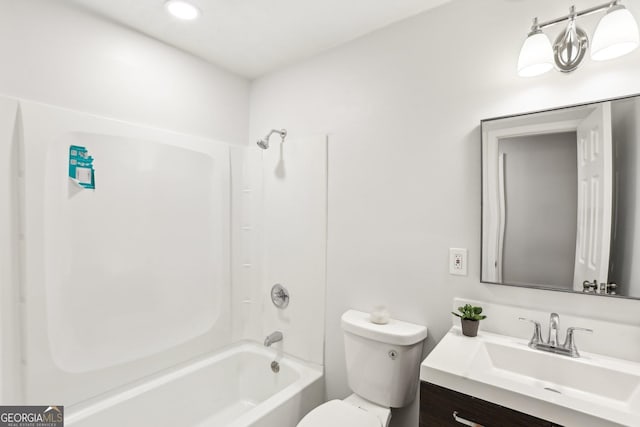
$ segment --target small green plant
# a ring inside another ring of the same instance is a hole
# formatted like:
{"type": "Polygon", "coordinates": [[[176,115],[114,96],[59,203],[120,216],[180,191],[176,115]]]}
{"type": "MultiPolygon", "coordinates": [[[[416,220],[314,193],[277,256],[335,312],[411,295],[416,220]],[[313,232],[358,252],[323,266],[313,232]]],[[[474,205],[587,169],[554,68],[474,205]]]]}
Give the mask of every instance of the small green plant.
{"type": "Polygon", "coordinates": [[[473,306],[467,303],[464,307],[458,307],[459,313],[451,312],[456,316],[466,320],[472,320],[476,321],[485,319],[487,316],[481,314],[483,310],[482,307],[473,306]]]}

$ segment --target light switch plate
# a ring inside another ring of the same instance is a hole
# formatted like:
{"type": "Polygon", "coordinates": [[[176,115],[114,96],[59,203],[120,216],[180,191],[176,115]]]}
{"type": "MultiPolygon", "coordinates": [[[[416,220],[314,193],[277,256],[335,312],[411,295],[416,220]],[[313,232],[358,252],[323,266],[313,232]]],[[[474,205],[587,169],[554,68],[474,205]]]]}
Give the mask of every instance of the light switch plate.
{"type": "Polygon", "coordinates": [[[449,248],[449,273],[453,275],[457,275],[466,276],[467,274],[468,252],[466,248],[449,248]]]}

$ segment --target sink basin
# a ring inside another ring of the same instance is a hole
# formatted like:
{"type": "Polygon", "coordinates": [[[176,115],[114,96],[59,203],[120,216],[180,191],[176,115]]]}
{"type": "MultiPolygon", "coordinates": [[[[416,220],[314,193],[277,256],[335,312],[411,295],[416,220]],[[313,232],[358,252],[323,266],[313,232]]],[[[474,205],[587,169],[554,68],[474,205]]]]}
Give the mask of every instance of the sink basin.
{"type": "MultiPolygon", "coordinates": [[[[421,379],[468,394],[487,393],[481,397],[502,404],[512,403],[513,409],[548,418],[550,413],[559,414],[554,421],[562,423],[562,409],[566,409],[627,426],[640,426],[640,364],[632,362],[584,352],[579,359],[528,348],[526,340],[484,332],[473,338],[464,337],[455,326],[421,364],[421,379]],[[485,386],[474,388],[473,383],[485,386]]],[[[574,418],[569,417],[570,425],[577,425],[574,418]]]]}
{"type": "Polygon", "coordinates": [[[493,375],[532,387],[542,388],[560,394],[569,395],[577,397],[599,399],[608,399],[621,404],[629,403],[634,394],[640,389],[640,376],[636,373],[626,372],[616,368],[609,360],[607,364],[603,359],[596,363],[590,356],[583,359],[575,359],[528,348],[523,344],[517,345],[488,341],[484,341],[476,353],[472,365],[480,375],[493,375]]]}

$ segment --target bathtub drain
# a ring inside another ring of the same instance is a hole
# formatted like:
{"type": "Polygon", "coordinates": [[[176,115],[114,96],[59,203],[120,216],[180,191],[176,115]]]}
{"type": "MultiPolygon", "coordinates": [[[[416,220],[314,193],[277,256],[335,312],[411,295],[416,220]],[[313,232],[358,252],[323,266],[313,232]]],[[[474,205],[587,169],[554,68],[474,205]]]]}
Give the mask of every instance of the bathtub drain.
{"type": "Polygon", "coordinates": [[[280,370],[280,366],[278,362],[276,361],[272,361],[270,367],[271,365],[271,369],[274,373],[278,373],[280,370]]]}

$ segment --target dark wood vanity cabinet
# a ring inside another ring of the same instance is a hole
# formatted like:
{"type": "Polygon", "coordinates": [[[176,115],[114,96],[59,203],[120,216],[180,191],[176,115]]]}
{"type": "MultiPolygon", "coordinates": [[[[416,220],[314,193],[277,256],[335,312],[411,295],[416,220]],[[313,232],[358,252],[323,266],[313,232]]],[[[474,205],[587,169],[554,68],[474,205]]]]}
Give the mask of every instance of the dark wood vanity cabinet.
{"type": "Polygon", "coordinates": [[[420,389],[420,427],[460,427],[465,425],[483,427],[562,427],[556,424],[486,401],[426,382],[421,382],[420,389]],[[459,417],[457,421],[454,416],[459,417]]]}

